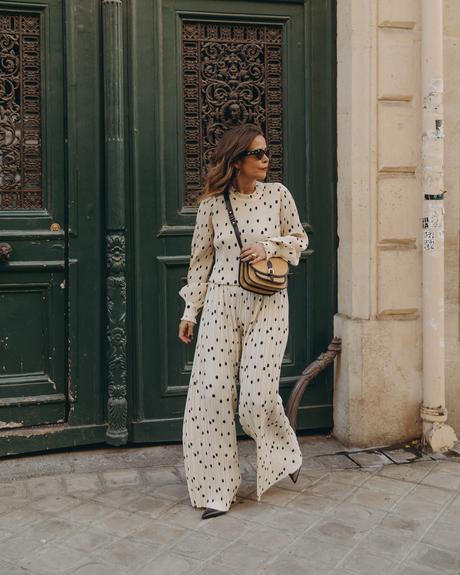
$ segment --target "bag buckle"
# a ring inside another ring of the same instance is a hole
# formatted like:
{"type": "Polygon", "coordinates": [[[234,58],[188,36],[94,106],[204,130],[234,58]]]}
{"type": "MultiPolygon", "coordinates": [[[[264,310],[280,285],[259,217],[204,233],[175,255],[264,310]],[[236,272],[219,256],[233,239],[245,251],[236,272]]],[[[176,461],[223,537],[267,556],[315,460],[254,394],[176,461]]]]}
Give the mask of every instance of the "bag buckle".
{"type": "Polygon", "coordinates": [[[273,281],[273,265],[271,261],[272,260],[267,260],[267,264],[270,281],[274,282],[273,281]]]}

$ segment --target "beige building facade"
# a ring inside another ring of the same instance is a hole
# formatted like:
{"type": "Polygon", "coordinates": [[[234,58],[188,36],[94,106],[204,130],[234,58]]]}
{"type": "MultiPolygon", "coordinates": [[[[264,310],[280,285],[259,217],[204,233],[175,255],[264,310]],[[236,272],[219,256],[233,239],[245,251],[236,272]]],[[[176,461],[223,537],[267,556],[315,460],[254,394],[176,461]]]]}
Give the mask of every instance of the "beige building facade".
{"type": "MultiPolygon", "coordinates": [[[[337,0],[337,14],[338,234],[338,310],[334,320],[335,335],[342,338],[342,351],[335,365],[334,398],[334,434],[348,445],[367,447],[412,439],[422,436],[421,406],[423,401],[423,240],[422,129],[421,48],[422,0],[337,0]]],[[[460,71],[460,4],[454,0],[445,0],[443,4],[444,142],[444,199],[445,229],[444,242],[445,400],[448,423],[460,437],[459,268],[460,71]]]]}

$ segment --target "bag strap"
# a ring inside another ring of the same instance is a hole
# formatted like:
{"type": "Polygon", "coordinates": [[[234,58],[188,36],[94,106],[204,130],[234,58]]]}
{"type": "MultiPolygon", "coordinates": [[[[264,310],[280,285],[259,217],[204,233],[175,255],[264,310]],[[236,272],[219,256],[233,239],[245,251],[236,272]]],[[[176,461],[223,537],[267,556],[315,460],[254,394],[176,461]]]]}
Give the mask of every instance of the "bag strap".
{"type": "Polygon", "coordinates": [[[236,236],[240,249],[242,249],[242,245],[241,236],[237,223],[232,207],[229,195],[228,189],[227,188],[224,192],[224,198],[227,209],[231,223],[232,223],[236,236]]]}
{"type": "MultiPolygon", "coordinates": [[[[236,218],[235,218],[230,199],[229,195],[228,188],[223,192],[225,202],[231,223],[232,223],[237,239],[240,249],[242,249],[241,235],[238,227],[236,218]]],[[[269,258],[267,261],[268,275],[273,279],[273,263],[269,258]]]]}

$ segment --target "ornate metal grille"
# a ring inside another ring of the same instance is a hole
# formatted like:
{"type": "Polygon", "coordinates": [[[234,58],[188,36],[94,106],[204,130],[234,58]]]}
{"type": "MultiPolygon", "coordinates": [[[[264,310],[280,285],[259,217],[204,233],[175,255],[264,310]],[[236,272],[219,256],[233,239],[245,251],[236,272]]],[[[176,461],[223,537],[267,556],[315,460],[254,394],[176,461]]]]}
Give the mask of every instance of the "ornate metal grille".
{"type": "Polygon", "coordinates": [[[184,20],[182,27],[183,96],[184,100],[183,116],[185,159],[185,203],[192,206],[204,183],[204,179],[212,150],[226,129],[242,123],[252,122],[263,130],[271,153],[268,180],[282,182],[282,26],[247,23],[227,23],[184,20]]]}
{"type": "Polygon", "coordinates": [[[42,208],[41,120],[40,107],[40,15],[13,15],[0,12],[0,210],[25,209],[42,208]]]}

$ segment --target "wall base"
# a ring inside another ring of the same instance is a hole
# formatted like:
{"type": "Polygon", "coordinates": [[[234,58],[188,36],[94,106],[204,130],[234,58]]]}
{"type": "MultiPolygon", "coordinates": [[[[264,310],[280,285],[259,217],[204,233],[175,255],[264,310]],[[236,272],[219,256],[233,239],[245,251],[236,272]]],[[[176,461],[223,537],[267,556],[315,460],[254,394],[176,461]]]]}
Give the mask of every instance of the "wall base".
{"type": "Polygon", "coordinates": [[[386,445],[400,442],[422,436],[422,423],[420,415],[420,407],[422,399],[422,348],[420,319],[400,320],[371,320],[353,319],[338,313],[334,317],[334,335],[342,338],[342,352],[335,361],[334,380],[334,422],[333,433],[337,439],[349,447],[369,447],[386,445]]]}

